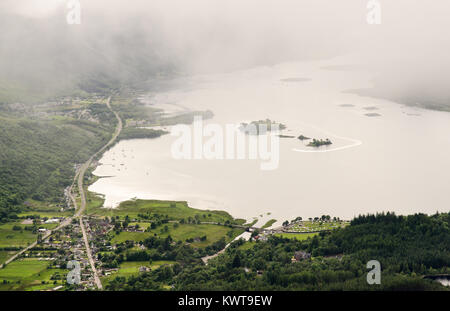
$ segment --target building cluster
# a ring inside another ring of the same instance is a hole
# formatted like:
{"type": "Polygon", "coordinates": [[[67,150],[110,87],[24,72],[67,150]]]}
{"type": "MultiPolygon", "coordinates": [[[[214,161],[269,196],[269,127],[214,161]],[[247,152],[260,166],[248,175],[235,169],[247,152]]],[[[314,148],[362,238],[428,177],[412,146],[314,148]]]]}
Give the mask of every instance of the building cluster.
{"type": "MultiPolygon", "coordinates": [[[[33,258],[42,261],[48,261],[48,269],[55,269],[55,273],[52,276],[52,280],[56,281],[54,290],[60,290],[71,285],[71,289],[80,291],[87,290],[96,289],[94,274],[91,268],[86,249],[81,228],[79,222],[75,220],[71,223],[60,230],[55,231],[47,238],[42,238],[36,246],[25,252],[20,256],[23,258],[33,258]],[[69,262],[75,260],[80,264],[80,283],[69,285],[66,281],[67,273],[60,273],[61,269],[66,269],[69,262]],[[63,285],[60,285],[62,281],[63,285]]],[[[109,245],[107,237],[108,232],[112,230],[113,226],[108,220],[89,217],[85,217],[84,223],[90,244],[91,251],[97,270],[100,275],[105,275],[101,265],[97,258],[97,252],[107,250],[111,251],[113,247],[109,245]]],[[[39,223],[52,224],[63,222],[64,218],[59,217],[43,220],[38,220],[39,223]]],[[[40,228],[46,231],[48,229],[40,228]]]]}
{"type": "Polygon", "coordinates": [[[108,238],[108,233],[113,230],[114,226],[107,218],[102,218],[88,217],[84,219],[84,223],[88,241],[90,241],[90,248],[92,256],[97,272],[99,276],[106,275],[110,274],[117,269],[110,269],[103,267],[101,262],[98,258],[97,254],[100,252],[106,252],[114,250],[115,246],[112,246],[108,238]]]}

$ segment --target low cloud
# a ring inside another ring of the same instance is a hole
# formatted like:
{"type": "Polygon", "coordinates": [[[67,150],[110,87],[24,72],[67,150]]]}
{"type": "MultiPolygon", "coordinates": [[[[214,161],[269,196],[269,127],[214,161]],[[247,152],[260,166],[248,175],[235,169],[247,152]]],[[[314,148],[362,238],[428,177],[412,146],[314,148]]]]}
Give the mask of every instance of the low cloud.
{"type": "Polygon", "coordinates": [[[401,95],[417,93],[418,97],[431,95],[442,101],[449,97],[445,82],[448,78],[450,63],[450,44],[447,33],[450,25],[447,15],[450,9],[450,2],[443,0],[433,1],[433,5],[419,0],[380,1],[382,12],[381,25],[367,25],[367,2],[359,0],[336,1],[322,0],[146,0],[80,0],[82,8],[82,25],[66,25],[66,0],[2,0],[0,14],[0,81],[12,80],[39,86],[68,85],[87,78],[105,77],[116,80],[145,79],[171,70],[188,73],[230,71],[260,65],[269,65],[281,62],[331,58],[348,54],[355,55],[355,62],[366,64],[379,78],[374,80],[377,87],[387,93],[401,95]]]}

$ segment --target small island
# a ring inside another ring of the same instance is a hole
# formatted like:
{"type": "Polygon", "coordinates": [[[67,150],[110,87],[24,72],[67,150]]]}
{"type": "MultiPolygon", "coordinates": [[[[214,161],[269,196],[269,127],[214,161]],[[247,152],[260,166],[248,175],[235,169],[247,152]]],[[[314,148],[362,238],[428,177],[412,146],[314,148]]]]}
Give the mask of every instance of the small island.
{"type": "Polygon", "coordinates": [[[253,121],[250,123],[241,123],[241,125],[239,129],[246,134],[253,134],[260,135],[272,131],[273,128],[277,127],[277,130],[282,130],[286,129],[286,125],[269,120],[271,119],[268,119],[264,120],[253,121]]]}
{"type": "Polygon", "coordinates": [[[331,145],[332,143],[328,138],[324,140],[320,139],[314,139],[306,146],[315,147],[319,147],[325,145],[331,145]]]}

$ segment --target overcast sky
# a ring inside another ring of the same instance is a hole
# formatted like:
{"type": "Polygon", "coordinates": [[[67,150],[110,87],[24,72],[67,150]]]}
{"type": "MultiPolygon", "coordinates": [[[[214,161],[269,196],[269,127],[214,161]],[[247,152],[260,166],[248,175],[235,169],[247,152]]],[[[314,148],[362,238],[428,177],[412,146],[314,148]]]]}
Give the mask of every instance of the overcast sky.
{"type": "Polygon", "coordinates": [[[4,74],[34,77],[41,75],[47,78],[57,75],[58,68],[65,70],[73,63],[72,70],[101,70],[114,64],[121,64],[133,71],[133,66],[148,68],[148,72],[165,68],[162,64],[176,65],[180,70],[188,72],[219,72],[295,60],[322,59],[348,54],[355,55],[355,61],[366,63],[376,72],[383,76],[384,84],[393,91],[408,92],[411,88],[449,98],[446,88],[450,67],[450,23],[448,17],[450,13],[450,2],[446,0],[379,0],[381,7],[381,25],[369,25],[366,20],[368,0],[183,0],[81,0],[81,25],[70,25],[66,24],[67,0],[2,0],[0,4],[0,68],[4,74]]]}

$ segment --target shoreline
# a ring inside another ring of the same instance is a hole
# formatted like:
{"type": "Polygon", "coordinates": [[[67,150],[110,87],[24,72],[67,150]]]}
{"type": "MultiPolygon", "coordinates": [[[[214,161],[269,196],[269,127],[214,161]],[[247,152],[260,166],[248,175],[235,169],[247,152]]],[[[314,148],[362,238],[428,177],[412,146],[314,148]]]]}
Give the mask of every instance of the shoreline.
{"type": "MultiPolygon", "coordinates": [[[[323,181],[317,178],[308,178],[307,182],[299,180],[300,174],[291,174],[299,183],[298,189],[304,189],[304,195],[296,202],[291,198],[295,196],[296,189],[280,181],[281,187],[279,194],[279,198],[289,197],[284,203],[291,206],[278,207],[275,197],[277,193],[271,195],[264,191],[260,197],[269,196],[267,205],[261,198],[247,200],[247,195],[236,190],[233,196],[229,195],[229,191],[216,190],[219,183],[215,182],[210,186],[204,184],[210,174],[182,168],[170,166],[173,163],[161,156],[153,157],[146,163],[156,163],[160,160],[176,172],[169,172],[164,165],[161,169],[150,172],[145,177],[145,171],[139,173],[136,165],[127,165],[128,172],[121,171],[114,181],[101,182],[97,190],[105,190],[110,185],[113,192],[109,192],[108,205],[115,205],[116,201],[121,202],[136,196],[143,199],[172,200],[185,199],[191,207],[203,209],[210,209],[213,205],[215,209],[228,211],[234,215],[245,218],[251,221],[254,216],[271,210],[280,223],[285,219],[289,219],[298,212],[306,216],[315,215],[315,211],[331,214],[334,210],[348,220],[360,214],[381,212],[380,207],[386,207],[383,209],[394,210],[399,215],[406,215],[419,212],[431,214],[433,211],[415,200],[415,202],[404,195],[405,191],[404,187],[400,188],[397,195],[389,197],[389,193],[383,193],[381,198],[364,205],[364,197],[369,197],[377,190],[379,194],[379,174],[375,172],[379,165],[375,163],[367,169],[371,184],[366,188],[353,183],[358,177],[355,172],[362,168],[362,162],[369,158],[365,158],[367,153],[378,150],[390,151],[394,152],[405,144],[409,143],[410,135],[392,135],[392,140],[397,139],[399,143],[392,145],[388,138],[382,141],[371,134],[381,130],[381,135],[385,134],[383,130],[390,134],[396,134],[392,129],[395,121],[404,122],[404,126],[413,126],[429,120],[425,114],[422,121],[417,118],[406,118],[405,113],[409,112],[396,103],[387,103],[363,99],[353,96],[340,96],[333,102],[324,103],[324,113],[321,109],[319,114],[328,117],[327,112],[335,112],[344,118],[340,121],[335,123],[333,118],[323,123],[314,109],[308,116],[303,116],[305,120],[309,120],[314,124],[323,125],[333,131],[348,136],[358,133],[359,137],[347,137],[331,134],[331,138],[335,144],[333,137],[337,139],[335,146],[326,148],[321,147],[317,149],[303,150],[287,139],[281,144],[290,147],[289,152],[297,152],[286,160],[287,165],[293,164],[292,168],[305,174],[323,176],[323,181]],[[383,111],[383,118],[376,119],[365,118],[362,113],[372,110],[376,106],[383,111]],[[334,181],[328,182],[332,176],[340,176],[350,187],[342,187],[334,181]],[[321,183],[326,187],[325,192],[330,194],[329,199],[323,199],[318,193],[321,183]],[[197,191],[183,181],[192,179],[199,178],[197,191]],[[336,108],[340,102],[355,108],[356,111],[336,108]],[[350,152],[332,154],[331,152],[355,148],[364,144],[363,148],[354,149],[350,152]],[[317,153],[328,154],[323,156],[304,156],[299,153],[317,153]],[[143,181],[141,186],[126,176],[136,177],[138,181],[143,181]],[[243,199],[251,204],[251,208],[245,209],[245,203],[238,202],[243,199]],[[361,133],[354,131],[354,127],[362,125],[361,133]],[[352,127],[340,126],[345,120],[352,127]],[[387,123],[383,129],[380,125],[380,120],[387,123]],[[304,165],[298,164],[292,161],[308,162],[304,165]],[[213,202],[214,198],[220,198],[221,202],[213,202]],[[307,197],[318,196],[316,201],[307,197]],[[311,166],[317,168],[316,172],[312,172],[311,166]],[[173,173],[181,173],[178,179],[173,173]],[[386,147],[386,149],[381,149],[377,147],[386,147]],[[298,153],[298,160],[294,160],[298,153]],[[185,173],[187,177],[181,176],[185,173]],[[334,208],[337,203],[338,208],[334,208]]],[[[183,94],[182,98],[176,97],[183,105],[184,110],[188,106],[196,110],[212,109],[217,115],[212,122],[229,122],[230,117],[245,120],[259,120],[268,116],[287,124],[289,128],[293,128],[312,137],[318,137],[327,130],[320,129],[319,135],[311,136],[309,132],[304,132],[302,122],[283,114],[272,114],[268,108],[267,116],[251,112],[237,113],[230,116],[223,107],[209,105],[208,99],[215,94],[216,89],[213,84],[210,93],[201,92],[202,98],[183,94]],[[197,101],[192,104],[188,101],[193,98],[197,101]]],[[[134,149],[134,153],[139,161],[127,159],[129,164],[131,160],[138,164],[143,160],[141,152],[136,150],[140,144],[151,153],[161,147],[166,148],[169,140],[162,138],[163,142],[150,143],[148,147],[144,146],[145,140],[138,144],[121,145],[127,149],[127,158],[129,158],[129,148],[134,149]]],[[[167,94],[158,92],[156,98],[150,97],[151,107],[158,108],[158,103],[170,108],[177,108],[176,105],[166,106],[170,103],[165,104],[167,94]]],[[[432,190],[427,188],[428,195],[437,195],[437,204],[432,210],[445,211],[446,207],[441,205],[446,202],[446,198],[432,190]]],[[[253,176],[248,174],[246,170],[240,170],[241,174],[246,174],[245,181],[238,186],[248,186],[247,180],[253,176]]],[[[346,86],[339,84],[330,91],[341,94],[346,86]]],[[[387,164],[397,165],[402,163],[396,158],[392,158],[387,164]]],[[[254,95],[241,94],[242,100],[252,100],[254,95]]],[[[223,164],[232,169],[241,169],[243,165],[223,164]]],[[[325,74],[319,70],[318,76],[313,78],[311,82],[314,83],[325,74]]],[[[280,70],[275,69],[270,74],[271,79],[278,76],[280,70]]],[[[153,170],[154,165],[148,165],[144,163],[143,170],[153,170]]],[[[265,223],[265,218],[256,217],[260,225],[265,223]]],[[[230,175],[228,180],[225,180],[225,186],[229,186],[227,182],[232,181],[234,177],[230,175]]],[[[282,172],[274,176],[283,178],[287,176],[282,172]]],[[[216,164],[212,165],[206,164],[207,169],[216,168],[216,164]]],[[[411,162],[416,163],[420,156],[415,156],[411,162]]],[[[305,101],[305,108],[307,113],[310,106],[305,101]]],[[[400,165],[401,172],[406,172],[406,168],[400,165]]],[[[446,121],[448,118],[441,118],[437,121],[446,121]]],[[[236,79],[242,78],[238,73],[236,79]]],[[[420,170],[416,175],[424,173],[420,170]]],[[[299,101],[304,97],[299,95],[299,101]]],[[[395,180],[388,185],[394,185],[395,180]]],[[[193,95],[197,95],[194,88],[193,95]]],[[[230,104],[230,110],[234,107],[230,104]]],[[[298,108],[292,108],[293,112],[298,108]]],[[[192,166],[198,166],[194,162],[192,166]]],[[[102,175],[114,175],[105,173],[102,175]]],[[[224,171],[218,170],[219,174],[224,171]]],[[[291,184],[297,183],[294,180],[291,184]]],[[[298,65],[293,64],[293,68],[298,65]]],[[[173,92],[168,92],[169,96],[173,92]]],[[[441,163],[442,159],[437,159],[441,163]]],[[[199,166],[200,170],[204,166],[199,166]]]]}

